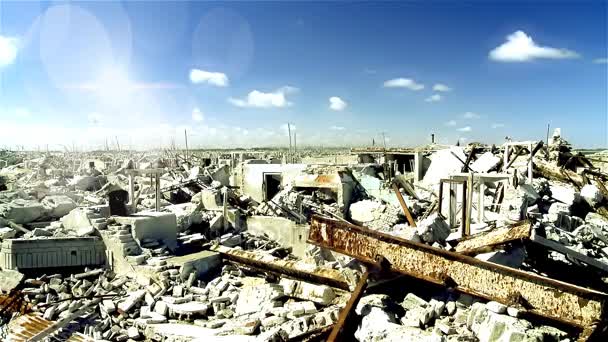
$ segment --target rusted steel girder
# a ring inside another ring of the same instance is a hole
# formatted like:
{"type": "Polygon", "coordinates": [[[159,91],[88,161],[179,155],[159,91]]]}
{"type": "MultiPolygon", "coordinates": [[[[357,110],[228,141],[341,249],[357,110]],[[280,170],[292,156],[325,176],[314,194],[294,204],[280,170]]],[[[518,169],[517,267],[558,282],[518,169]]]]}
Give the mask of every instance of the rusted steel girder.
{"type": "Polygon", "coordinates": [[[529,221],[522,221],[510,226],[496,229],[488,232],[481,233],[463,238],[455,247],[456,252],[468,255],[472,255],[489,252],[494,250],[505,244],[516,241],[530,238],[531,232],[531,225],[529,221]]]}
{"type": "Polygon", "coordinates": [[[275,274],[279,274],[315,283],[322,284],[349,291],[348,279],[337,270],[324,267],[312,266],[310,264],[296,261],[279,259],[267,254],[255,253],[231,248],[219,245],[211,247],[211,250],[219,253],[222,258],[238,263],[246,265],[262,271],[267,271],[275,274]]]}
{"type": "Polygon", "coordinates": [[[456,290],[509,305],[518,305],[532,313],[583,328],[593,325],[602,320],[608,298],[607,294],[487,262],[457,253],[447,251],[374,231],[361,227],[325,218],[314,216],[311,222],[308,242],[323,247],[354,257],[363,262],[371,263],[378,254],[384,256],[390,265],[390,270],[408,275],[437,284],[451,287],[456,290]]]}
{"type": "Polygon", "coordinates": [[[411,227],[417,227],[417,226],[401,193],[399,190],[398,186],[394,183],[393,182],[392,187],[396,195],[404,213],[407,219],[410,226],[411,227]]]}

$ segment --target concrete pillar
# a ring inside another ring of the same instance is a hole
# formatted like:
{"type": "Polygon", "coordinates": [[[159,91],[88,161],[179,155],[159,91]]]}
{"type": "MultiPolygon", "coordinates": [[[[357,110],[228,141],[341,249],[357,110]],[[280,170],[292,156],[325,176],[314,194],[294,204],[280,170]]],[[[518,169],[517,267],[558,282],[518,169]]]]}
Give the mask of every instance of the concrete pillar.
{"type": "Polygon", "coordinates": [[[136,206],[134,202],[134,183],[133,174],[129,172],[129,203],[131,208],[131,212],[134,213],[136,212],[136,206]]]}
{"type": "Polygon", "coordinates": [[[222,190],[223,196],[223,223],[223,229],[226,229],[227,225],[228,227],[227,208],[227,200],[228,196],[227,192],[228,192],[227,188],[224,187],[222,190]]]}
{"type": "Polygon", "coordinates": [[[416,183],[421,181],[423,176],[423,161],[422,152],[416,152],[414,155],[414,182],[416,183]]]}
{"type": "Polygon", "coordinates": [[[484,195],[486,186],[485,185],[485,180],[481,177],[479,177],[479,182],[478,205],[478,223],[479,223],[483,222],[484,218],[485,207],[484,200],[485,202],[485,197],[484,195]]]}

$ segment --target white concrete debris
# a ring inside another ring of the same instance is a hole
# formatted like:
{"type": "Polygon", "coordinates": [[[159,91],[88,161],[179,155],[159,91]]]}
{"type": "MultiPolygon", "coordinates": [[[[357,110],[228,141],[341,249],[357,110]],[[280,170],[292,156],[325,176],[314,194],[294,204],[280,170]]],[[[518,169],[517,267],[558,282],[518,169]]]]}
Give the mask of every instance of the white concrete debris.
{"type": "MultiPolygon", "coordinates": [[[[206,249],[216,243],[311,266],[305,270],[316,273],[318,265],[339,270],[353,287],[365,267],[355,259],[316,247],[306,254],[307,223],[314,214],[332,217],[412,241],[450,250],[455,245],[449,234],[459,234],[459,227],[451,227],[435,210],[439,180],[460,174],[471,147],[433,145],[403,152],[405,157],[372,151],[355,157],[366,163],[348,166],[298,164],[298,156],[290,156],[289,163],[272,163],[285,156],[276,151],[243,157],[241,152],[190,151],[187,156],[179,151],[116,152],[71,153],[69,158],[52,153],[19,152],[20,161],[7,164],[0,150],[0,190],[0,215],[0,240],[33,239],[52,242],[59,237],[101,237],[106,250],[107,269],[89,269],[71,276],[52,274],[41,267],[36,278],[27,278],[17,271],[0,270],[0,290],[7,292],[20,286],[23,296],[34,312],[49,320],[59,320],[90,304],[93,320],[74,320],[74,329],[93,339],[108,341],[168,340],[183,341],[209,340],[280,341],[335,323],[350,294],[326,285],[283,277],[222,261],[219,254],[206,249]],[[132,188],[128,216],[111,216],[107,195],[111,190],[132,188]],[[392,188],[393,181],[399,185],[418,227],[409,227],[392,188]],[[142,170],[160,172],[161,212],[155,212],[156,194],[151,174],[137,174],[142,170]],[[343,182],[326,182],[325,174],[334,175],[343,182]],[[394,168],[389,170],[382,165],[387,159],[394,168]],[[90,296],[104,296],[93,303],[90,296]]],[[[364,295],[354,310],[361,320],[355,335],[344,339],[363,341],[563,341],[575,338],[557,329],[521,319],[520,309],[439,288],[407,283],[407,288],[392,288],[390,292],[364,295]]],[[[485,183],[483,219],[478,219],[478,187],[473,188],[471,232],[486,231],[525,219],[531,220],[535,233],[587,258],[608,264],[608,220],[603,216],[606,199],[596,178],[590,178],[591,184],[582,184],[559,178],[559,174],[546,178],[536,173],[530,183],[525,167],[518,165],[499,172],[512,175],[504,184],[504,196],[497,192],[498,181],[485,183]]],[[[544,275],[543,266],[517,242],[474,256],[479,259],[544,275]]],[[[502,147],[474,145],[478,153],[469,165],[474,172],[496,174],[493,170],[502,160],[502,147]]],[[[558,131],[549,144],[549,162],[558,170],[569,171],[562,163],[574,156],[558,131]]],[[[548,252],[549,259],[576,267],[581,263],[566,253],[548,252]]],[[[57,340],[67,340],[69,331],[58,331],[57,340]]],[[[542,150],[532,160],[536,162],[546,158],[542,150]]],[[[591,280],[601,282],[594,273],[588,272],[591,280]]],[[[520,159],[523,165],[530,156],[522,155],[520,159]]]]}
{"type": "Polygon", "coordinates": [[[470,165],[471,169],[478,173],[485,173],[494,167],[499,163],[501,159],[497,156],[490,152],[486,152],[481,155],[470,165]]]}
{"type": "Polygon", "coordinates": [[[51,196],[47,196],[43,199],[41,203],[47,211],[49,216],[53,218],[60,218],[66,215],[71,211],[77,207],[77,205],[70,197],[63,195],[55,195],[51,196]]]}
{"type": "Polygon", "coordinates": [[[604,199],[604,197],[602,193],[598,187],[596,185],[592,184],[587,184],[580,190],[580,195],[590,206],[594,207],[604,199]]]}

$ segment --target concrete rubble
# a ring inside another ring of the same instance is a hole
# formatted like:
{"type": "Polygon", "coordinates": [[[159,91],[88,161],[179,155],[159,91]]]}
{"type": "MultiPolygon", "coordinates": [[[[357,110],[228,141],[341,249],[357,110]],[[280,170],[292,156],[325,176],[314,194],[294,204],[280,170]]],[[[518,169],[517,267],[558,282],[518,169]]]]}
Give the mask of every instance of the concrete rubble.
{"type": "Polygon", "coordinates": [[[24,333],[46,340],[64,340],[79,334],[100,341],[200,341],[204,340],[287,341],[309,335],[324,340],[336,325],[346,341],[568,341],[603,338],[605,324],[594,330],[545,319],[521,303],[481,298],[457,291],[457,284],[430,285],[422,280],[391,276],[386,267],[372,274],[366,291],[350,306],[364,273],[380,266],[357,259],[356,251],[347,255],[310,244],[308,233],[313,216],[332,219],[396,238],[446,251],[459,251],[458,243],[468,241],[467,255],[503,266],[608,294],[608,194],[604,183],[608,176],[575,150],[556,129],[548,143],[507,141],[502,147],[473,144],[466,146],[431,145],[397,149],[359,148],[334,154],[354,161],[347,165],[309,162],[334,158],[316,149],[287,155],[282,151],[115,151],[79,153],[1,151],[0,198],[0,340],[12,340],[24,333]],[[24,323],[28,319],[42,320],[52,328],[41,330],[24,323]],[[517,239],[509,238],[509,228],[518,226],[517,239]],[[340,321],[339,316],[347,311],[350,318],[340,321]]]}

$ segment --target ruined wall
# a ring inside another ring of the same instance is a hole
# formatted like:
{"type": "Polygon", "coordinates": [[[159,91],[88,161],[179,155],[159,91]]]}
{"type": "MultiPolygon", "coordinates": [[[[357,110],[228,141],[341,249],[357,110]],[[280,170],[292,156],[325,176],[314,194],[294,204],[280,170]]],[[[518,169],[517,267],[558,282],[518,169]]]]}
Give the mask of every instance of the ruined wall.
{"type": "Polygon", "coordinates": [[[3,241],[0,252],[0,267],[7,269],[43,268],[48,267],[66,267],[79,266],[102,265],[105,263],[105,247],[101,239],[94,237],[87,237],[85,238],[56,238],[34,239],[12,239],[3,241]]]}
{"type": "Polygon", "coordinates": [[[263,185],[264,179],[264,173],[282,173],[282,186],[290,184],[301,171],[306,168],[307,164],[243,164],[242,167],[241,185],[242,192],[249,195],[255,200],[259,202],[263,201],[264,197],[263,185]]]}

